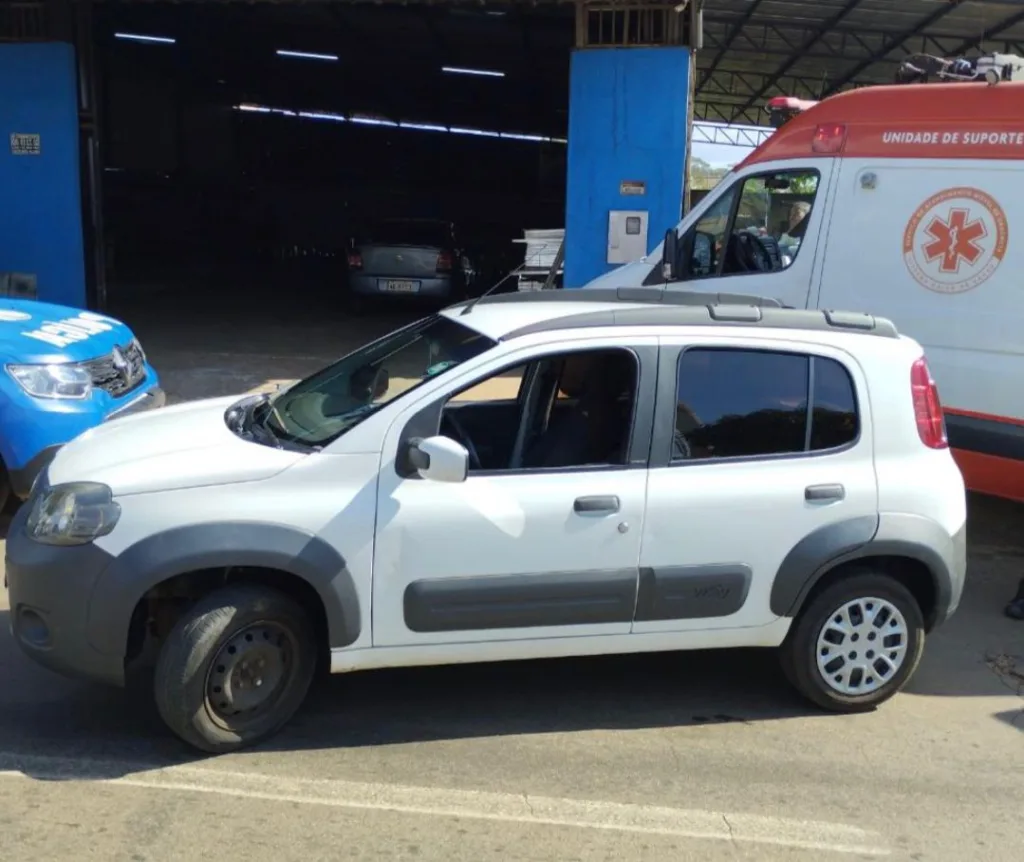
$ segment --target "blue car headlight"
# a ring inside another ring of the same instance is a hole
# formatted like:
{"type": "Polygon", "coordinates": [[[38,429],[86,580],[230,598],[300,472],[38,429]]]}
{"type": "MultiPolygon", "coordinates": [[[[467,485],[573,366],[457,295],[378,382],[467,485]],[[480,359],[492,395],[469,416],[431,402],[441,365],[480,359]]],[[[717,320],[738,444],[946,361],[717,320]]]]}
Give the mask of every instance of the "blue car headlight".
{"type": "Polygon", "coordinates": [[[26,393],[34,397],[50,399],[73,399],[80,400],[90,397],[92,390],[92,376],[86,369],[74,364],[52,364],[48,365],[30,364],[9,364],[5,367],[10,375],[26,393]]]}

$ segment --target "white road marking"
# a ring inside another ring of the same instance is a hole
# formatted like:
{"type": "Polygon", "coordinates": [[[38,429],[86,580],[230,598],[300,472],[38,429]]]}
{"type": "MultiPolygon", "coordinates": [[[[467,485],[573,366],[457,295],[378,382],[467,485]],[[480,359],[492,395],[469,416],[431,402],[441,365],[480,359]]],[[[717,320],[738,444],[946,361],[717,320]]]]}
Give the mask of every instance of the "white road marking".
{"type": "Polygon", "coordinates": [[[113,761],[83,760],[0,752],[0,779],[87,781],[135,788],[224,795],[232,797],[347,808],[473,819],[531,825],[546,825],[770,845],[838,853],[884,856],[890,853],[880,834],[841,824],[677,808],[452,789],[299,778],[189,766],[154,767],[113,761]]]}

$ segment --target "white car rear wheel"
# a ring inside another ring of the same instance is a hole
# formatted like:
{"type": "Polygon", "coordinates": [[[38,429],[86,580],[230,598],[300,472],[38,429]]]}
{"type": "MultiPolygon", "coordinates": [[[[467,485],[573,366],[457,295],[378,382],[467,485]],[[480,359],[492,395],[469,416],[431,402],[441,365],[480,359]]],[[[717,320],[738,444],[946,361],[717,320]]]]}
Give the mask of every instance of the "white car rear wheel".
{"type": "Polygon", "coordinates": [[[925,630],[921,608],[909,589],[892,577],[865,569],[856,569],[827,587],[810,601],[799,613],[782,648],[783,667],[789,680],[807,698],[827,710],[853,712],[870,710],[896,694],[907,682],[919,663],[923,651],[925,630]]]}

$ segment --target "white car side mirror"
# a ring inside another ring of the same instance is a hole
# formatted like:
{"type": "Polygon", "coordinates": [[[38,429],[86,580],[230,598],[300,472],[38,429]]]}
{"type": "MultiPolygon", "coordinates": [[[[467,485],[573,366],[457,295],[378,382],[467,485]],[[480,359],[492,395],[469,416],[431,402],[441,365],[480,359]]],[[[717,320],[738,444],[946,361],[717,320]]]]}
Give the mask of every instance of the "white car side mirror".
{"type": "Polygon", "coordinates": [[[461,444],[451,438],[441,435],[410,441],[409,461],[421,478],[440,482],[459,483],[467,480],[469,457],[467,449],[461,444]]]}

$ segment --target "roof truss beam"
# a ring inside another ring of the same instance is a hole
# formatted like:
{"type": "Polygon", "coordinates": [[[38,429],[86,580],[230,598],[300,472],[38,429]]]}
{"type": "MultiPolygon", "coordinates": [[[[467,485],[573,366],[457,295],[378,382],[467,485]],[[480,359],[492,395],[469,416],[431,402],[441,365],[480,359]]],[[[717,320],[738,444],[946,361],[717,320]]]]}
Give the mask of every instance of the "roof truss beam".
{"type": "MultiPolygon", "coordinates": [[[[758,73],[745,70],[718,69],[709,76],[704,85],[696,94],[696,109],[703,119],[724,122],[737,122],[760,125],[765,122],[762,104],[747,104],[756,94],[765,88],[767,82],[773,77],[771,73],[758,73]],[[701,110],[702,106],[709,109],[713,104],[717,108],[709,114],[701,110]]],[[[776,86],[788,95],[806,99],[818,99],[825,83],[825,79],[799,75],[788,75],[775,81],[776,86]]]]}
{"type": "Polygon", "coordinates": [[[733,23],[721,43],[709,67],[704,72],[697,85],[698,90],[703,89],[706,84],[727,54],[736,39],[741,36],[745,26],[757,11],[763,0],[752,0],[746,12],[733,23]]]}
{"type": "MultiPolygon", "coordinates": [[[[881,45],[875,53],[867,57],[847,72],[830,86],[823,95],[831,95],[854,81],[873,64],[885,58],[894,51],[900,49],[910,40],[922,34],[929,28],[954,11],[962,4],[965,0],[949,0],[946,4],[939,6],[932,12],[909,29],[891,38],[881,45]]],[[[904,48],[908,54],[913,52],[904,48]]]]}
{"type": "Polygon", "coordinates": [[[788,59],[783,62],[769,77],[765,84],[742,105],[734,112],[734,116],[738,117],[747,111],[760,101],[798,63],[805,53],[815,46],[823,37],[831,31],[859,6],[860,0],[848,0],[819,27],[813,28],[806,38],[788,59]]]}
{"type": "Polygon", "coordinates": [[[774,130],[770,128],[759,129],[714,125],[702,122],[696,122],[693,127],[693,142],[722,145],[756,147],[765,140],[774,130]]]}
{"type": "MultiPolygon", "coordinates": [[[[887,31],[862,30],[855,32],[838,28],[825,34],[817,41],[818,48],[802,53],[801,59],[859,63],[855,78],[876,63],[896,63],[900,58],[888,56],[898,51],[907,54],[924,52],[948,55],[961,40],[961,34],[925,34],[916,27],[897,34],[887,31]]],[[[727,58],[751,54],[788,58],[815,33],[815,29],[808,26],[750,22],[733,36],[726,26],[727,19],[723,19],[716,28],[705,25],[705,46],[723,55],[723,59],[707,67],[714,70],[727,58]]],[[[1003,52],[1020,53],[1024,42],[1017,40],[1001,40],[990,38],[985,41],[1003,52]]],[[[951,9],[944,6],[937,10],[947,15],[951,9]]]]}
{"type": "Polygon", "coordinates": [[[996,23],[975,37],[964,40],[957,46],[953,53],[955,55],[960,55],[976,47],[997,37],[1007,30],[1024,21],[1024,9],[996,23]]]}

